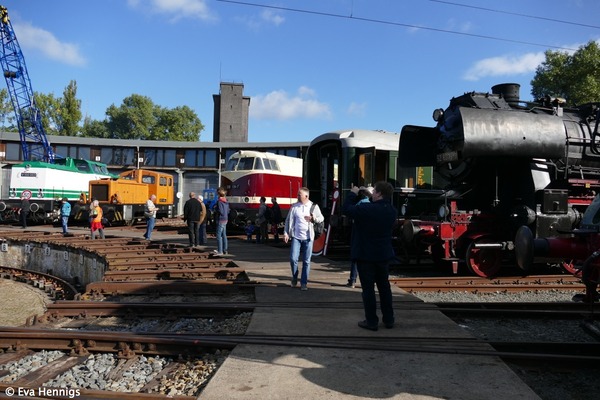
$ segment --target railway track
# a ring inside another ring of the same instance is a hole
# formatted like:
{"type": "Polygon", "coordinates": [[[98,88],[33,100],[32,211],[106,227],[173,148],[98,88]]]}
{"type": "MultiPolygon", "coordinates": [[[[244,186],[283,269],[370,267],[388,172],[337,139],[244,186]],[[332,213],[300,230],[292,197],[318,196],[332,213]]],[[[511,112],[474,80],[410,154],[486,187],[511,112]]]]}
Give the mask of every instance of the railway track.
{"type": "Polygon", "coordinates": [[[484,278],[474,277],[431,277],[423,278],[419,277],[411,278],[390,278],[390,283],[411,293],[425,291],[452,291],[483,292],[508,292],[552,290],[564,290],[583,291],[585,288],[578,277],[566,275],[536,275],[538,276],[518,277],[509,277],[497,278],[492,280],[484,278]]]}
{"type": "MultiPolygon", "coordinates": [[[[102,381],[101,387],[112,388],[126,376],[142,375],[146,364],[160,362],[160,367],[154,366],[144,379],[136,379],[136,398],[152,398],[158,394],[176,396],[183,399],[197,394],[198,386],[184,394],[165,387],[186,386],[177,378],[185,369],[188,383],[195,365],[205,366],[208,360],[225,356],[226,352],[238,345],[283,346],[398,352],[497,356],[507,360],[555,362],[594,365],[600,361],[600,343],[511,342],[503,341],[488,342],[471,338],[455,338],[451,339],[420,337],[388,338],[359,337],[244,335],[200,335],[196,334],[180,335],[154,333],[146,334],[132,333],[61,331],[14,328],[0,330],[0,347],[7,350],[0,357],[3,366],[0,372],[0,390],[17,387],[27,391],[64,383],[73,371],[89,368],[90,363],[97,363],[99,359],[110,358],[110,368],[106,368],[95,381],[102,381]],[[34,370],[11,366],[25,364],[33,357],[37,362],[34,370]],[[163,378],[169,381],[168,386],[164,384],[163,378]]],[[[79,383],[77,387],[80,395],[101,398],[118,397],[109,390],[79,383]]]]}

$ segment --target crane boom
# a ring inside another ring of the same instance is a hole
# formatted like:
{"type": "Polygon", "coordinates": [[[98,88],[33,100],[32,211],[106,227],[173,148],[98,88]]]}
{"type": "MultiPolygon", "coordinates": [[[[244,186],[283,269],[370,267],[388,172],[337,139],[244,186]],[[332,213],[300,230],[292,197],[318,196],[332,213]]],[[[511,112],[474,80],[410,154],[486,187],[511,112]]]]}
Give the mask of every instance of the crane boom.
{"type": "Polygon", "coordinates": [[[53,163],[55,158],[54,152],[48,140],[42,124],[41,113],[35,102],[34,95],[23,55],[10,21],[6,7],[0,5],[0,30],[1,44],[0,63],[8,88],[9,95],[16,115],[24,161],[37,160],[53,163]]]}

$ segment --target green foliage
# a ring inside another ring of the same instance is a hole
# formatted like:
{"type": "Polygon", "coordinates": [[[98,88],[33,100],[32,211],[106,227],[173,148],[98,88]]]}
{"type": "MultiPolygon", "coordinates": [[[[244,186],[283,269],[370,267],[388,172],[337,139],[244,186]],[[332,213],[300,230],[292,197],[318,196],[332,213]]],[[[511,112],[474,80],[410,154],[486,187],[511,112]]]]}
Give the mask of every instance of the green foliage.
{"type": "Polygon", "coordinates": [[[555,51],[545,51],[546,60],[536,69],[535,76],[531,82],[532,88],[532,95],[536,100],[547,96],[554,97],[561,97],[567,100],[567,104],[574,105],[600,101],[600,48],[597,42],[591,40],[571,55],[565,52],[555,51]]]}
{"type": "Polygon", "coordinates": [[[103,121],[93,120],[91,117],[87,116],[84,120],[83,126],[81,132],[81,136],[86,137],[109,138],[110,136],[106,123],[103,121]]]}
{"type": "Polygon", "coordinates": [[[200,132],[204,127],[193,110],[186,106],[169,109],[155,105],[150,98],[136,94],[126,97],[120,107],[112,105],[107,109],[106,125],[111,138],[124,139],[190,141],[198,141],[200,132]]]}
{"type": "Polygon", "coordinates": [[[13,107],[11,103],[7,89],[3,88],[4,89],[0,89],[0,120],[1,124],[0,126],[2,130],[15,132],[19,130],[16,125],[16,119],[13,107]]]}
{"type": "MultiPolygon", "coordinates": [[[[155,105],[149,97],[134,94],[124,99],[120,106],[111,105],[106,111],[106,119],[99,121],[86,117],[83,122],[83,126],[79,125],[82,117],[81,108],[81,100],[77,99],[77,85],[75,81],[71,81],[64,91],[62,97],[57,98],[52,94],[46,94],[34,93],[36,104],[41,114],[43,126],[47,134],[52,135],[126,139],[157,140],[186,141],[198,141],[204,126],[194,111],[187,106],[181,106],[170,109],[155,105]]],[[[0,89],[0,117],[1,129],[18,132],[14,110],[6,89],[0,89]]]]}
{"type": "Polygon", "coordinates": [[[63,96],[60,100],[60,105],[57,114],[58,131],[60,135],[69,136],[77,136],[80,130],[79,123],[82,117],[81,108],[81,100],[77,99],[77,85],[75,81],[71,81],[64,91],[63,96]]]}
{"type": "Polygon", "coordinates": [[[60,135],[58,127],[58,113],[60,109],[60,99],[58,99],[52,94],[45,94],[34,92],[34,97],[36,105],[40,112],[43,127],[47,134],[52,135],[60,135]]]}

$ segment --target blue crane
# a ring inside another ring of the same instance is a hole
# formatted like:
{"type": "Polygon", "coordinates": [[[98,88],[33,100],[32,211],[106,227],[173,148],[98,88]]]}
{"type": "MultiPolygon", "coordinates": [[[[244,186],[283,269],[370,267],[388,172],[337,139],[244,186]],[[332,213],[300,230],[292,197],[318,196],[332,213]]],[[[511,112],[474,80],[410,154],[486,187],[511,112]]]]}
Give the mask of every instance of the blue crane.
{"type": "Polygon", "coordinates": [[[55,154],[48,140],[42,124],[41,112],[36,105],[30,80],[25,61],[9,18],[7,8],[0,5],[0,27],[1,45],[0,64],[7,83],[9,95],[16,115],[24,161],[36,160],[54,163],[55,154]]]}

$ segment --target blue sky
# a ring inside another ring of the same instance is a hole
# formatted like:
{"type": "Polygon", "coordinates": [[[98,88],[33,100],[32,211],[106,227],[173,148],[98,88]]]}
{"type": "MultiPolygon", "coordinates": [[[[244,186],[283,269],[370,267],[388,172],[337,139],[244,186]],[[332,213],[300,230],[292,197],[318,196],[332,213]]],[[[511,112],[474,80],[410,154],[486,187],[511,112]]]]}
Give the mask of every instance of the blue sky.
{"type": "Polygon", "coordinates": [[[220,81],[244,83],[244,95],[251,97],[249,128],[249,142],[309,141],[320,134],[331,130],[361,128],[399,132],[404,124],[434,126],[431,114],[435,108],[445,108],[452,97],[471,91],[488,91],[496,83],[514,82],[521,84],[521,99],[530,101],[530,82],[547,49],[569,51],[600,37],[600,3],[596,0],[506,0],[502,1],[470,0],[443,1],[421,0],[256,0],[249,1],[187,0],[2,0],[0,4],[6,6],[25,57],[34,91],[60,95],[71,80],[76,80],[84,114],[102,121],[106,109],[134,93],[150,97],[155,104],[170,108],[186,105],[195,111],[205,126],[200,141],[212,141],[213,115],[213,94],[218,93],[220,81]]]}

